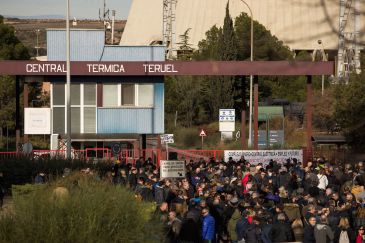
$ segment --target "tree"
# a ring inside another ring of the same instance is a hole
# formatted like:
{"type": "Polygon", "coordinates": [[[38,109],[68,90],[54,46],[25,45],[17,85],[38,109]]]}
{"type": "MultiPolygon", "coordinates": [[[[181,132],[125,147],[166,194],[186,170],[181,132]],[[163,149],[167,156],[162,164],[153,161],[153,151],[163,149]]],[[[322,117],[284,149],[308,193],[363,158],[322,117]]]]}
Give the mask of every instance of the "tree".
{"type": "Polygon", "coordinates": [[[335,93],[335,116],[336,120],[340,126],[346,137],[350,145],[352,145],[354,149],[360,149],[365,147],[365,95],[364,97],[365,89],[364,81],[365,77],[364,71],[362,74],[358,75],[355,74],[351,76],[348,84],[340,84],[336,86],[335,93]]]}
{"type": "MultiPolygon", "coordinates": [[[[233,21],[229,13],[229,1],[226,6],[226,13],[223,28],[216,28],[214,25],[211,30],[207,32],[207,40],[199,43],[199,48],[201,51],[197,59],[209,59],[227,61],[237,60],[237,50],[235,34],[233,25],[233,21]]],[[[234,93],[235,95],[234,83],[235,77],[219,76],[215,76],[213,77],[204,77],[202,84],[202,91],[204,106],[208,111],[211,120],[215,120],[217,119],[220,108],[230,108],[234,106],[234,93]]]]}
{"type": "MultiPolygon", "coordinates": [[[[4,128],[7,127],[11,129],[15,129],[15,78],[8,76],[0,76],[0,119],[1,133],[4,128]]],[[[30,58],[27,50],[23,44],[17,38],[14,33],[14,29],[8,25],[4,24],[2,15],[0,17],[0,60],[26,60],[30,58]]]]}
{"type": "Polygon", "coordinates": [[[181,42],[177,43],[179,46],[178,55],[178,59],[181,60],[191,60],[193,52],[194,49],[192,48],[190,43],[189,42],[190,36],[189,38],[189,33],[191,29],[192,28],[188,28],[182,35],[179,35],[180,41],[181,42]]]}

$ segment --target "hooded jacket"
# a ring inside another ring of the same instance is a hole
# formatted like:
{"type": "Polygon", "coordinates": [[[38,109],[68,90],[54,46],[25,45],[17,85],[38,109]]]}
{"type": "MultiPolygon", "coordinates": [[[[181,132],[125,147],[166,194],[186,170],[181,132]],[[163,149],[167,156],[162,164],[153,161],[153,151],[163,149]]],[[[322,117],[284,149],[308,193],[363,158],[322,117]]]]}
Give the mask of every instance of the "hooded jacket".
{"type": "Polygon", "coordinates": [[[330,227],[328,225],[324,224],[317,224],[314,228],[314,237],[315,235],[316,242],[326,243],[331,243],[334,239],[334,234],[330,227]]]}

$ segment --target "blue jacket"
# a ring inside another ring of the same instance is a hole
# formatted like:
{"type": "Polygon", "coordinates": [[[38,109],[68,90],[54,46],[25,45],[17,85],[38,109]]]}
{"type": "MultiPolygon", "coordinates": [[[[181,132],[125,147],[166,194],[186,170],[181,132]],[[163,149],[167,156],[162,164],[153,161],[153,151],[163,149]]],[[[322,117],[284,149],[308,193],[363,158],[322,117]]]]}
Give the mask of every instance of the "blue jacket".
{"type": "Polygon", "coordinates": [[[215,238],[215,221],[213,217],[209,214],[203,218],[202,235],[202,239],[205,240],[214,240],[215,238]]]}

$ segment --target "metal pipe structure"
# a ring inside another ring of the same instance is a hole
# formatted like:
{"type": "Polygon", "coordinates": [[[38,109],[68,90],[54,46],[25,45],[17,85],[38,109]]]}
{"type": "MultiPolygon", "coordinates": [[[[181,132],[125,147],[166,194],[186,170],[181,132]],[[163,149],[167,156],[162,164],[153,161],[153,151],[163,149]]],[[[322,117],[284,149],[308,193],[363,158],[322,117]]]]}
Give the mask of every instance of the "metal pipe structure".
{"type": "MultiPolygon", "coordinates": [[[[249,114],[249,138],[248,143],[250,148],[252,145],[252,121],[252,110],[253,112],[252,105],[252,95],[253,79],[253,75],[250,75],[250,91],[249,114]]],[[[253,61],[253,15],[252,11],[250,7],[245,1],[241,0],[240,1],[245,5],[246,5],[249,10],[251,19],[251,25],[250,44],[251,48],[250,53],[250,61],[253,61]]],[[[243,134],[245,134],[245,120],[242,121],[242,138],[246,137],[243,134]]],[[[242,118],[245,118],[245,114],[242,114],[242,118]]],[[[245,100],[242,101],[245,102],[245,100]]]]}
{"type": "Polygon", "coordinates": [[[112,25],[111,29],[112,28],[111,39],[111,43],[113,46],[114,42],[114,36],[115,20],[116,10],[112,10],[112,25]]]}
{"type": "Polygon", "coordinates": [[[313,99],[312,82],[312,76],[308,75],[310,76],[307,76],[307,92],[306,111],[306,120],[307,118],[306,124],[307,146],[307,160],[312,161],[312,139],[311,141],[312,135],[312,120],[313,106],[312,108],[313,103],[313,99]]]}
{"type": "Polygon", "coordinates": [[[71,107],[70,103],[71,99],[70,94],[71,86],[70,63],[70,31],[69,20],[70,4],[70,0],[66,0],[66,67],[67,71],[66,76],[66,89],[67,101],[67,105],[66,110],[67,108],[67,121],[66,125],[67,129],[67,159],[71,159],[71,107]]]}
{"type": "MultiPolygon", "coordinates": [[[[318,42],[321,46],[322,60],[323,61],[328,61],[325,51],[323,43],[321,40],[318,40],[318,42]]],[[[323,97],[324,94],[324,89],[325,77],[326,76],[322,75],[322,88],[321,93],[323,97]]]]}
{"type": "Polygon", "coordinates": [[[254,112],[253,116],[254,124],[254,142],[253,146],[254,150],[258,150],[258,76],[255,76],[254,79],[254,112]]]}

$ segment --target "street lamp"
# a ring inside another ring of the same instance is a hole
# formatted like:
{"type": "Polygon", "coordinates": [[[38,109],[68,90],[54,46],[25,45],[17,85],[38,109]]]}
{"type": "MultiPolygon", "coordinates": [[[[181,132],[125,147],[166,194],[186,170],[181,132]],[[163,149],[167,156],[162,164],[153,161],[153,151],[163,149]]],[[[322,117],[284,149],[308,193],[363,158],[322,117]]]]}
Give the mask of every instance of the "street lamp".
{"type": "MultiPolygon", "coordinates": [[[[321,44],[321,48],[320,50],[322,58],[322,61],[328,61],[328,59],[324,49],[324,46],[322,40],[318,40],[317,42],[320,46],[321,44]]],[[[323,74],[322,76],[322,88],[321,93],[323,97],[324,94],[324,82],[325,78],[323,74]]],[[[313,61],[315,61],[316,56],[316,52],[319,50],[314,50],[312,58],[313,61]]]]}
{"type": "Polygon", "coordinates": [[[39,44],[39,37],[40,29],[37,29],[36,32],[36,55],[38,58],[39,54],[39,47],[40,49],[39,44]]]}
{"type": "Polygon", "coordinates": [[[67,120],[66,124],[67,130],[67,155],[66,153],[67,159],[71,159],[71,116],[70,95],[70,45],[70,31],[69,20],[70,4],[70,0],[66,0],[66,67],[67,71],[66,76],[66,91],[67,101],[67,120]]]}
{"type": "MultiPolygon", "coordinates": [[[[248,143],[250,148],[252,144],[252,111],[253,113],[252,104],[252,98],[253,88],[252,90],[253,84],[253,75],[250,75],[250,89],[249,114],[249,136],[248,143]]],[[[249,10],[251,19],[251,23],[250,46],[250,60],[252,63],[253,59],[253,15],[252,11],[250,7],[245,1],[241,0],[240,1],[245,5],[246,5],[249,10]]],[[[246,132],[242,130],[242,134],[244,132],[246,132]]],[[[246,121],[242,121],[242,123],[244,122],[246,121]]],[[[245,102],[244,99],[243,102],[245,102]]]]}

